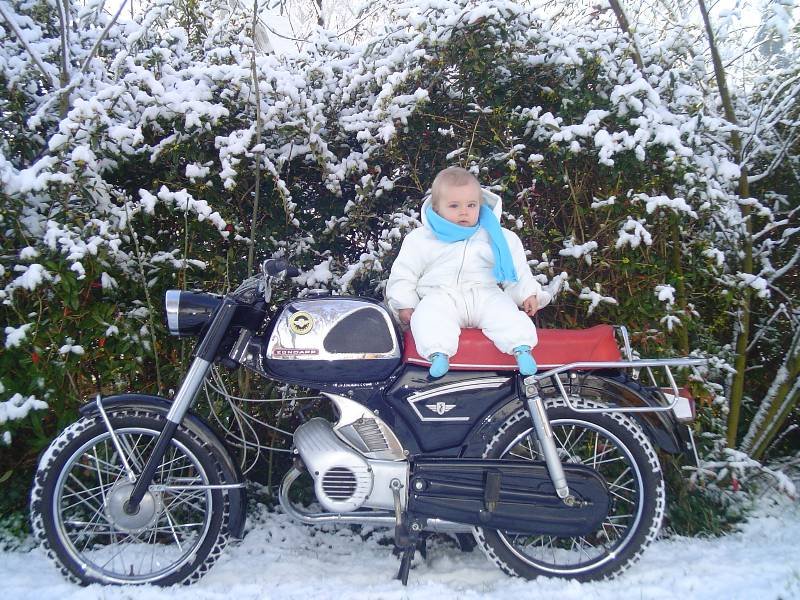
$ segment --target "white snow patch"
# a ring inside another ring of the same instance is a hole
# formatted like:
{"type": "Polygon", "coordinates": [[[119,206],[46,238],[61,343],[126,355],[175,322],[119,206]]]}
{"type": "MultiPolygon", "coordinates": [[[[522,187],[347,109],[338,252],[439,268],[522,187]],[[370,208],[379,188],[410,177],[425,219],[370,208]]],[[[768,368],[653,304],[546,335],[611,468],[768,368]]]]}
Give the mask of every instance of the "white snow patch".
{"type": "Polygon", "coordinates": [[[24,551],[0,551],[3,570],[0,586],[1,596],[18,600],[100,600],[115,595],[131,600],[228,600],[232,598],[252,600],[440,600],[444,598],[462,598],[466,600],[506,600],[510,598],[558,598],[564,600],[673,600],[678,597],[695,600],[736,600],[794,598],[800,596],[796,545],[800,535],[800,508],[795,501],[766,499],[756,515],[734,533],[718,538],[691,538],[676,536],[656,540],[633,566],[613,581],[582,583],[567,580],[539,578],[531,581],[508,577],[487,560],[481,551],[460,552],[451,539],[443,534],[430,540],[427,559],[415,556],[407,588],[395,579],[399,560],[392,555],[391,531],[365,528],[358,534],[346,528],[312,527],[299,524],[280,512],[269,512],[259,505],[249,513],[246,537],[240,544],[229,546],[207,575],[193,586],[111,588],[100,586],[79,587],[63,579],[40,548],[24,551]]]}
{"type": "Polygon", "coordinates": [[[559,255],[564,256],[570,256],[577,259],[583,257],[588,266],[592,264],[591,252],[595,251],[599,247],[596,241],[590,241],[583,244],[575,244],[575,238],[571,236],[568,240],[564,240],[564,244],[565,248],[559,251],[559,255]]]}
{"type": "Polygon", "coordinates": [[[684,213],[696,219],[698,215],[688,204],[685,199],[680,197],[670,198],[664,195],[654,196],[649,196],[642,194],[638,194],[634,197],[646,202],[646,210],[648,214],[651,214],[659,208],[666,208],[678,214],[684,213]]]}
{"type": "Polygon", "coordinates": [[[681,327],[681,322],[680,318],[675,315],[666,315],[660,319],[660,323],[667,328],[668,332],[672,332],[675,327],[681,327]]]}
{"type": "Polygon", "coordinates": [[[588,300],[590,303],[587,312],[590,316],[598,306],[602,303],[617,305],[618,303],[615,298],[608,296],[603,296],[599,291],[595,291],[585,286],[581,291],[579,298],[582,300],[588,300]]]}
{"type": "Polygon", "coordinates": [[[5,347],[7,349],[14,347],[18,347],[26,337],[28,329],[32,327],[34,323],[27,323],[29,324],[24,324],[17,328],[10,326],[5,327],[4,332],[6,336],[5,347]]]}
{"type": "Polygon", "coordinates": [[[69,344],[62,345],[59,350],[59,354],[67,354],[72,353],[78,355],[82,355],[86,352],[83,347],[79,345],[75,345],[68,343],[69,344]]]}
{"type": "Polygon", "coordinates": [[[652,237],[645,227],[645,221],[631,218],[629,215],[626,222],[618,232],[618,239],[615,245],[617,249],[624,247],[625,245],[629,245],[633,248],[637,248],[642,242],[647,246],[652,245],[652,237]]]}
{"type": "Polygon", "coordinates": [[[767,280],[762,277],[756,275],[743,273],[740,272],[736,274],[742,285],[746,287],[751,287],[756,293],[759,298],[766,298],[770,296],[770,292],[767,280]]]}
{"type": "Polygon", "coordinates": [[[296,278],[299,283],[307,287],[311,287],[318,284],[324,284],[330,282],[334,277],[330,269],[331,267],[332,259],[330,257],[325,261],[316,265],[311,269],[302,273],[298,278],[296,278]]]}
{"type": "Polygon", "coordinates": [[[194,180],[200,178],[204,178],[208,175],[210,171],[210,167],[201,165],[199,164],[193,163],[191,164],[187,164],[185,170],[185,174],[190,180],[194,180]]]}
{"type": "Polygon", "coordinates": [[[34,247],[28,246],[24,248],[19,252],[19,260],[30,260],[39,256],[39,252],[34,247]]]}
{"type": "Polygon", "coordinates": [[[118,285],[115,279],[105,272],[101,273],[101,283],[102,289],[115,289],[118,285]]]}
{"type": "Polygon", "coordinates": [[[9,400],[0,403],[0,424],[25,418],[31,410],[40,410],[48,408],[48,404],[32,396],[25,397],[16,392],[9,400]]]}
{"type": "Polygon", "coordinates": [[[23,265],[16,265],[13,270],[23,273],[11,282],[11,288],[21,287],[32,291],[38,287],[42,282],[51,278],[49,272],[40,264],[36,263],[27,266],[23,265]]]}
{"type": "Polygon", "coordinates": [[[676,291],[674,287],[668,284],[664,284],[655,286],[655,292],[657,297],[659,301],[667,303],[669,306],[675,303],[674,295],[676,291]]]}

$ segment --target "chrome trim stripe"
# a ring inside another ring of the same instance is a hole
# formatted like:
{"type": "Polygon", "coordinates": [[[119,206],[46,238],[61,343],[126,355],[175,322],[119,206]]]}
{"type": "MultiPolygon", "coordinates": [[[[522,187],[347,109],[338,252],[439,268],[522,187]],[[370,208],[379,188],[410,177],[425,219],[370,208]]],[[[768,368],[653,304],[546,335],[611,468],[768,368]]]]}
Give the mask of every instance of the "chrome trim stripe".
{"type": "Polygon", "coordinates": [[[167,323],[170,334],[175,335],[179,334],[179,317],[180,298],[181,290],[167,290],[165,297],[165,310],[167,317],[167,323]]]}
{"type": "Polygon", "coordinates": [[[505,377],[493,377],[489,378],[476,379],[458,382],[438,387],[434,389],[417,392],[409,396],[407,400],[412,402],[454,392],[479,388],[495,388],[500,387],[510,380],[505,377]]]}
{"type": "Polygon", "coordinates": [[[434,389],[414,393],[407,397],[406,400],[417,415],[420,420],[424,422],[458,422],[469,421],[470,417],[466,416],[458,417],[424,417],[417,407],[417,403],[425,401],[438,396],[473,390],[486,389],[495,389],[502,386],[510,380],[510,378],[500,377],[493,378],[486,378],[469,380],[441,386],[434,389]]]}

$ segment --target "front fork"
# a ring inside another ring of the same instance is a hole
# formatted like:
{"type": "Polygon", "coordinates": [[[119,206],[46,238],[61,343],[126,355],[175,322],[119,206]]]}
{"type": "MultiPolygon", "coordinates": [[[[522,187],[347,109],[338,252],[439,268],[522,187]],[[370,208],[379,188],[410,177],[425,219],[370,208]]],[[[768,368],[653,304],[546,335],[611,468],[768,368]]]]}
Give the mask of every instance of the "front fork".
{"type": "MultiPolygon", "coordinates": [[[[139,505],[147,491],[181,421],[193,403],[196,396],[207,375],[209,370],[228,331],[237,307],[237,303],[225,297],[210,323],[207,332],[195,349],[194,358],[186,376],[176,394],[171,407],[166,417],[166,422],[156,442],[155,446],[135,484],[132,492],[124,507],[127,514],[137,514],[139,505]]],[[[102,407],[98,400],[98,407],[102,412],[102,407]]]]}
{"type": "Polygon", "coordinates": [[[558,453],[551,426],[545,410],[544,403],[540,395],[536,379],[533,375],[523,379],[521,375],[518,380],[522,392],[521,396],[525,398],[528,410],[535,429],[537,438],[551,479],[557,494],[566,504],[570,505],[574,503],[574,498],[570,493],[562,465],[558,453]]]}

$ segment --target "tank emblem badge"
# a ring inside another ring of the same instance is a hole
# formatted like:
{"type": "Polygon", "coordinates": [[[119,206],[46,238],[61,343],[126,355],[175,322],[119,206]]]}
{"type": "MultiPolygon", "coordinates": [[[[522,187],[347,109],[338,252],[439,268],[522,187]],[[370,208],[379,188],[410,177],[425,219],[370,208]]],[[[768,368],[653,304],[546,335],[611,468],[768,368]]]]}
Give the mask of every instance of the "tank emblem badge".
{"type": "Polygon", "coordinates": [[[309,333],[312,329],[314,325],[313,317],[308,312],[302,311],[298,311],[291,316],[288,320],[289,327],[291,331],[297,334],[302,335],[309,333]]]}
{"type": "Polygon", "coordinates": [[[453,409],[457,405],[451,404],[447,404],[441,401],[434,404],[427,404],[426,407],[439,415],[443,415],[453,409]]]}

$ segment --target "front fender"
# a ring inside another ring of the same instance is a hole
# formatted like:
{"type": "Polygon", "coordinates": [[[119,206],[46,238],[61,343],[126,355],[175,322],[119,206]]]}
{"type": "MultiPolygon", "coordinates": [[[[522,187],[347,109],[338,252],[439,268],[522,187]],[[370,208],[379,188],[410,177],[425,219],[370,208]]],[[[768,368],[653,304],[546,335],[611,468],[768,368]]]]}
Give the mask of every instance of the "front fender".
{"type": "MultiPolygon", "coordinates": [[[[182,424],[199,437],[207,441],[212,448],[222,467],[224,482],[231,484],[243,483],[244,479],[238,466],[232,457],[224,441],[212,427],[201,417],[190,411],[183,418],[182,424]]],[[[102,404],[105,411],[111,413],[126,409],[148,409],[167,416],[172,403],[167,399],[159,396],[142,394],[122,394],[102,398],[102,404]]],[[[246,512],[246,488],[233,488],[228,491],[231,504],[229,531],[232,536],[238,539],[243,538],[246,512]]],[[[79,412],[84,416],[92,416],[99,412],[96,402],[90,402],[80,407],[79,412]]]]}
{"type": "MultiPolygon", "coordinates": [[[[652,392],[622,372],[614,371],[578,373],[563,382],[568,394],[594,400],[607,406],[624,407],[663,406],[652,392]]],[[[657,448],[669,454],[679,454],[692,451],[681,435],[680,428],[685,427],[676,421],[670,412],[654,412],[652,413],[631,413],[657,448]]],[[[505,419],[524,406],[522,401],[517,397],[512,397],[488,417],[479,422],[468,437],[462,455],[466,457],[476,457],[481,455],[485,446],[505,419]]],[[[550,380],[544,380],[540,387],[540,393],[544,399],[561,397],[555,383],[550,380]]]]}

